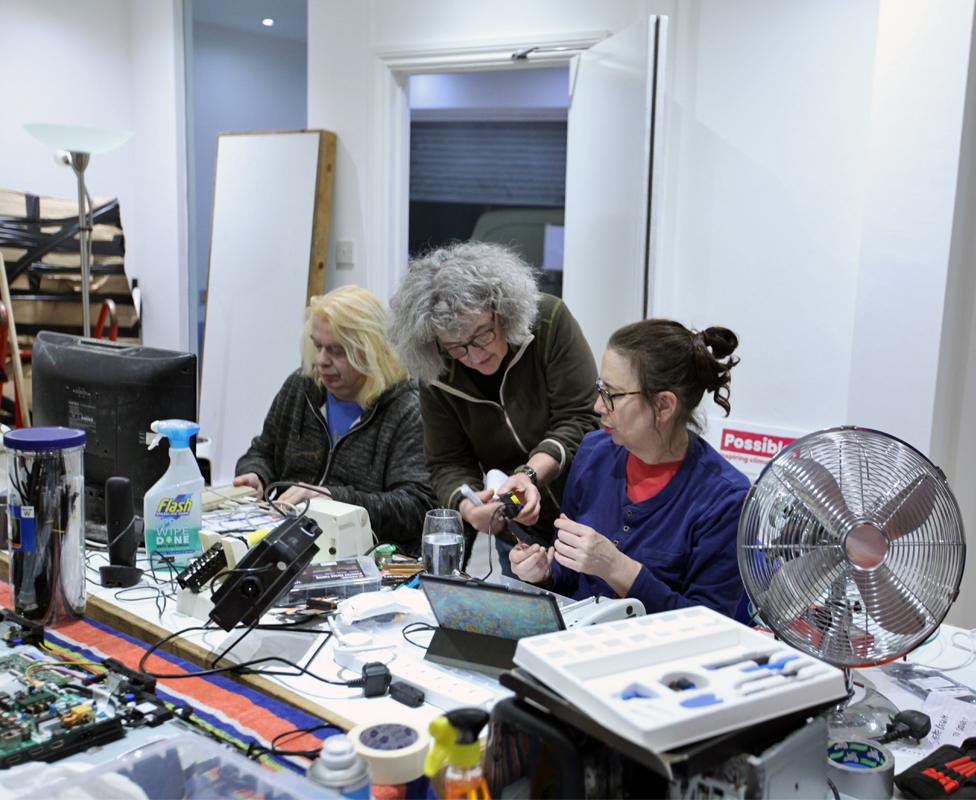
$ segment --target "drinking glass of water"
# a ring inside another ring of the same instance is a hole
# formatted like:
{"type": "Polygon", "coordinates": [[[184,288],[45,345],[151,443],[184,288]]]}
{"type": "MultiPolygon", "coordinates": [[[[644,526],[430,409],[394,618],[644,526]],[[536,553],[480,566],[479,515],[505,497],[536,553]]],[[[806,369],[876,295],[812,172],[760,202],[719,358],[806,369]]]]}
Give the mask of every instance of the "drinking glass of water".
{"type": "Polygon", "coordinates": [[[452,576],[460,573],[464,552],[464,530],[461,516],[458,511],[450,509],[434,509],[427,512],[423,528],[422,549],[424,568],[428,574],[440,576],[452,576]]]}

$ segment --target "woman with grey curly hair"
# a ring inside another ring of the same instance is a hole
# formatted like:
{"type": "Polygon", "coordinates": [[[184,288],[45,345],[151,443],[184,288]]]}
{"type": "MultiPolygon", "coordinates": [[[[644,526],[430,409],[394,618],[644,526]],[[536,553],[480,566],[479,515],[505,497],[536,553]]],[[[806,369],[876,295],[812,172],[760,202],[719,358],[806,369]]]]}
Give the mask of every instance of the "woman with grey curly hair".
{"type": "Polygon", "coordinates": [[[412,261],[401,286],[391,301],[390,337],[405,368],[420,380],[425,453],[435,492],[442,506],[458,509],[469,528],[468,554],[474,531],[494,533],[504,574],[512,574],[507,555],[516,539],[503,523],[502,506],[491,489],[483,489],[485,472],[495,467],[510,475],[497,494],[516,493],[522,509],[515,519],[537,543],[551,543],[566,475],[582,437],[597,426],[594,410],[596,369],[594,358],[575,319],[560,299],[539,292],[533,268],[506,246],[468,241],[438,249],[412,261]]]}

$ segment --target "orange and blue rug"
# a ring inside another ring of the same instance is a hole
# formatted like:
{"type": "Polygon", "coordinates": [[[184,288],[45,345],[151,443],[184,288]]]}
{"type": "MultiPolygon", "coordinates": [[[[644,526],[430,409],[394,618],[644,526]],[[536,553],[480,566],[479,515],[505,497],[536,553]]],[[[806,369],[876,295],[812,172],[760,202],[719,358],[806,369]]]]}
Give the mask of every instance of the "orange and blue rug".
{"type": "MultiPolygon", "coordinates": [[[[195,724],[208,734],[246,752],[250,746],[258,761],[273,770],[287,769],[303,774],[309,760],[263,753],[263,748],[269,748],[273,738],[289,731],[321,725],[322,729],[310,734],[287,738],[280,746],[288,750],[317,750],[324,738],[341,730],[324,724],[322,720],[257,690],[220,675],[209,675],[176,679],[157,680],[156,695],[169,706],[189,706],[192,710],[195,724]]],[[[146,643],[86,617],[45,631],[45,642],[51,651],[69,658],[97,661],[114,658],[135,670],[148,647],[146,643]]],[[[158,650],[146,661],[145,670],[151,673],[192,675],[202,668],[182,658],[158,650]]]]}

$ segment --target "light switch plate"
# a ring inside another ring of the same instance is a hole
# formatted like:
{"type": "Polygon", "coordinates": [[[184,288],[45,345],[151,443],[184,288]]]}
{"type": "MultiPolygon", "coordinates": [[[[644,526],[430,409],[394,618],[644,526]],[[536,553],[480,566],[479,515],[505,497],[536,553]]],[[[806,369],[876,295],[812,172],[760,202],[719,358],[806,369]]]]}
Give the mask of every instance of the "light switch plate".
{"type": "Polygon", "coordinates": [[[350,240],[340,240],[336,242],[336,263],[337,267],[353,267],[355,262],[354,255],[354,242],[350,240]]]}

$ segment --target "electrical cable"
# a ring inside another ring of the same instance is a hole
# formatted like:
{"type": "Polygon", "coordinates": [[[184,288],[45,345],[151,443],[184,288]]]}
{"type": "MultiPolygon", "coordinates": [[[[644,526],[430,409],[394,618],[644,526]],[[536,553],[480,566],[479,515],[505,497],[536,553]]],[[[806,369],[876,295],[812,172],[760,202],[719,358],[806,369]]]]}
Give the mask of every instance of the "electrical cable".
{"type": "MultiPolygon", "coordinates": [[[[968,653],[959,663],[947,666],[911,660],[906,656],[908,663],[918,666],[943,672],[951,672],[968,667],[976,662],[976,627],[967,630],[955,631],[949,638],[949,645],[968,653]]],[[[934,658],[939,659],[946,651],[946,646],[941,637],[941,625],[936,631],[936,633],[916,648],[911,655],[915,654],[924,647],[938,642],[940,649],[934,658]]]]}
{"type": "Polygon", "coordinates": [[[264,754],[282,756],[294,756],[315,759],[318,755],[321,748],[311,750],[283,750],[278,743],[287,736],[294,737],[305,734],[312,734],[319,730],[332,728],[338,732],[338,728],[327,723],[321,723],[316,725],[303,728],[297,728],[282,732],[271,739],[271,747],[262,746],[255,741],[248,748],[250,758],[252,753],[259,755],[264,754]]]}
{"type": "Polygon", "coordinates": [[[489,549],[488,553],[489,571],[481,578],[477,580],[484,582],[493,574],[493,565],[492,552],[494,548],[495,538],[493,531],[493,526],[496,516],[504,515],[504,507],[499,505],[489,518],[487,535],[489,536],[489,549]]]}
{"type": "Polygon", "coordinates": [[[409,643],[424,650],[428,649],[429,645],[422,645],[412,640],[408,635],[422,631],[435,631],[437,627],[424,622],[415,622],[405,625],[401,630],[401,636],[409,643]]]}
{"type": "Polygon", "coordinates": [[[237,567],[227,569],[217,573],[209,582],[209,589],[212,595],[216,591],[214,585],[217,580],[234,573],[248,573],[250,574],[266,572],[271,569],[275,568],[275,564],[266,564],[260,567],[243,568],[237,567]]]}
{"type": "MultiPolygon", "coordinates": [[[[268,497],[271,490],[282,486],[293,487],[297,486],[331,498],[331,493],[324,487],[318,487],[301,482],[281,481],[276,481],[265,487],[265,496],[268,497]]],[[[311,500],[310,497],[304,499],[304,506],[300,514],[295,515],[301,517],[307,515],[311,500]]],[[[275,503],[282,501],[268,499],[268,503],[283,516],[290,516],[281,511],[275,503]]],[[[293,506],[297,512],[297,506],[293,506]]]]}
{"type": "MultiPolygon", "coordinates": [[[[304,675],[325,684],[356,688],[363,685],[361,680],[347,681],[339,681],[328,679],[316,674],[306,667],[279,656],[268,656],[223,667],[215,667],[182,674],[166,674],[150,672],[145,667],[148,658],[166,643],[177,637],[193,631],[216,631],[214,626],[191,626],[178,631],[171,633],[148,648],[140,659],[138,670],[151,677],[163,680],[187,679],[225,673],[265,676],[298,677],[304,675]],[[256,665],[273,662],[282,663],[296,671],[292,672],[263,669],[253,669],[256,665]]],[[[319,651],[331,635],[328,631],[291,629],[300,632],[313,632],[317,634],[325,634],[325,641],[318,647],[319,651]]],[[[278,626],[265,626],[264,629],[278,626]]]]}

